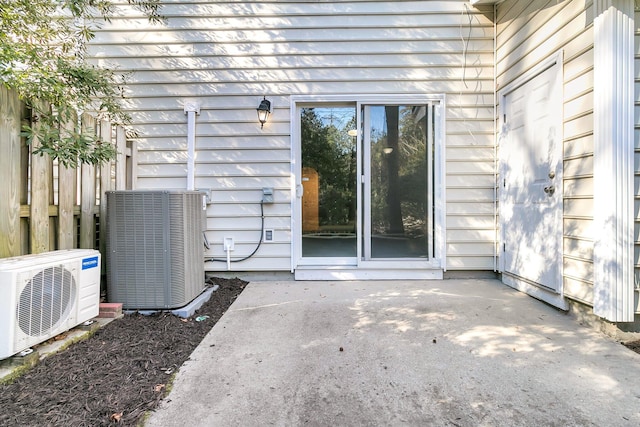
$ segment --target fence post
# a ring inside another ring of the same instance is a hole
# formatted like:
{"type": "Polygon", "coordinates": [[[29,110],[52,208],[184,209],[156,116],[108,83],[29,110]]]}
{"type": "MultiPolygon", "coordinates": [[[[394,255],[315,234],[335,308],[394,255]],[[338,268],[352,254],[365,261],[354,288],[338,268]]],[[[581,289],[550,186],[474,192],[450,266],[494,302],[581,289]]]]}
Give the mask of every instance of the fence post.
{"type": "MultiPolygon", "coordinates": [[[[31,144],[31,189],[30,212],[30,252],[34,254],[48,251],[50,249],[49,244],[50,240],[49,235],[49,169],[48,165],[51,160],[48,156],[32,154],[41,144],[37,137],[33,136],[31,144]]],[[[39,127],[38,118],[31,122],[35,132],[39,127]]],[[[41,109],[48,108],[46,105],[40,104],[41,109]]]]}
{"type": "Polygon", "coordinates": [[[21,254],[20,241],[20,198],[20,157],[21,151],[20,140],[21,116],[19,97],[13,92],[0,85],[0,210],[0,258],[15,256],[21,254]]]}

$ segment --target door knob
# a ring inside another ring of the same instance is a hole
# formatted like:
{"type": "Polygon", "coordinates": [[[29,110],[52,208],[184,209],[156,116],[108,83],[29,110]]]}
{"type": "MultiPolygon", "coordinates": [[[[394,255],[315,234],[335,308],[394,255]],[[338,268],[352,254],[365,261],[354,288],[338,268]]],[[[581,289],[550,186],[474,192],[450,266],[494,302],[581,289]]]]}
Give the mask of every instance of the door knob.
{"type": "Polygon", "coordinates": [[[548,175],[548,176],[550,179],[554,179],[556,175],[554,171],[550,171],[548,175]]]}
{"type": "Polygon", "coordinates": [[[544,192],[550,196],[554,194],[555,190],[555,187],[552,185],[544,187],[544,192]]]}

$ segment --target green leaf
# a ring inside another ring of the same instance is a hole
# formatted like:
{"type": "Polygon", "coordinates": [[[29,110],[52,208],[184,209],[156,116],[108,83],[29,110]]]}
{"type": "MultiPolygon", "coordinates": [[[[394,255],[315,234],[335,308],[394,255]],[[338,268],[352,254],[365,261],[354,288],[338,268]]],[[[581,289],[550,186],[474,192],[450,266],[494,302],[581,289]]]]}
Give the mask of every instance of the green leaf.
{"type": "MultiPolygon", "coordinates": [[[[75,132],[66,135],[60,131],[67,123],[76,120],[77,112],[90,111],[115,123],[126,125],[130,120],[120,102],[122,98],[121,85],[124,78],[111,70],[91,65],[85,61],[87,43],[93,39],[101,21],[108,20],[118,0],[0,0],[0,82],[17,93],[33,109],[36,125],[23,127],[22,134],[30,144],[36,138],[41,145],[35,152],[57,158],[63,165],[75,165],[79,162],[98,164],[115,157],[115,148],[110,144],[99,141],[96,137],[75,132]]],[[[127,0],[128,4],[133,5],[145,13],[151,22],[161,22],[165,19],[160,14],[160,0],[127,0]]]]}

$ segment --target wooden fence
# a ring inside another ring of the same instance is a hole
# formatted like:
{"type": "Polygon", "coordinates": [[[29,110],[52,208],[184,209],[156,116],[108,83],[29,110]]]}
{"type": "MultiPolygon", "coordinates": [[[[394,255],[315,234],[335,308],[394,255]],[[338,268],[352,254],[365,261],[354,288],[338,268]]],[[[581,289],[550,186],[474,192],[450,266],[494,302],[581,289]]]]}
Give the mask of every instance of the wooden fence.
{"type": "Polygon", "coordinates": [[[100,230],[105,230],[105,191],[130,189],[134,186],[132,168],[136,149],[127,141],[125,130],[119,126],[115,127],[104,121],[97,122],[90,115],[83,115],[81,121],[83,128],[97,134],[105,141],[114,142],[118,153],[116,160],[102,166],[82,165],[75,169],[66,168],[50,157],[30,154],[37,142],[28,147],[21,135],[21,124],[29,120],[30,114],[14,93],[0,86],[0,258],[61,249],[82,248],[100,249],[104,257],[105,239],[100,238],[100,230]]]}

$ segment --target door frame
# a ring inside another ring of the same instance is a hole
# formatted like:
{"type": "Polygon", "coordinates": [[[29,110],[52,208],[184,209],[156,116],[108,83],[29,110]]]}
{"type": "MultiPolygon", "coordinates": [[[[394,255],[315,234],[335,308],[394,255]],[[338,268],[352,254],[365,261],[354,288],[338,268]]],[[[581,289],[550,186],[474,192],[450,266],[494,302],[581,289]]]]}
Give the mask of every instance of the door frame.
{"type": "MultiPolygon", "coordinates": [[[[301,174],[300,108],[311,106],[328,105],[355,105],[356,111],[357,125],[361,127],[363,118],[361,110],[363,105],[382,105],[395,104],[400,105],[436,103],[440,105],[435,116],[436,123],[434,147],[434,168],[433,177],[434,199],[433,204],[435,212],[433,216],[434,226],[434,254],[433,259],[422,261],[411,260],[367,261],[362,260],[361,244],[362,214],[357,214],[358,240],[357,264],[353,267],[362,268],[372,267],[381,268],[439,268],[446,272],[445,169],[445,94],[432,95],[414,94],[378,94],[348,95],[333,94],[329,95],[290,95],[291,151],[291,180],[290,184],[291,202],[291,273],[300,265],[345,265],[339,259],[329,258],[320,258],[310,261],[306,259],[303,263],[301,243],[302,238],[301,197],[302,193],[301,174]],[[325,261],[336,262],[329,264],[325,261]]],[[[359,151],[357,177],[362,176],[361,146],[363,136],[359,127],[356,142],[359,151]]],[[[361,183],[358,187],[358,204],[361,204],[361,183]]]]}
{"type": "MultiPolygon", "coordinates": [[[[559,194],[558,205],[555,215],[559,215],[559,225],[555,243],[557,247],[557,257],[549,261],[556,263],[558,267],[556,278],[558,285],[558,291],[553,291],[543,286],[505,272],[505,266],[504,245],[506,241],[505,230],[505,201],[506,193],[503,186],[499,184],[504,174],[505,166],[502,161],[500,141],[504,122],[506,104],[505,98],[511,93],[553,67],[558,66],[554,77],[559,87],[563,88],[563,51],[560,50],[537,65],[497,92],[497,100],[499,105],[498,124],[498,146],[497,157],[499,177],[497,184],[498,189],[500,238],[498,245],[499,262],[498,269],[502,274],[503,283],[559,308],[564,309],[568,308],[564,295],[563,276],[563,169],[562,161],[563,131],[563,113],[557,117],[558,141],[555,148],[558,160],[557,183],[556,187],[559,194]]],[[[556,95],[559,99],[561,112],[564,98],[562,89],[556,95]]]]}
{"type": "MultiPolygon", "coordinates": [[[[358,199],[362,207],[363,215],[358,218],[362,220],[359,230],[360,234],[358,244],[358,264],[370,263],[399,261],[405,263],[411,261],[419,263],[425,263],[421,258],[373,258],[372,253],[372,198],[371,193],[373,188],[372,175],[371,143],[370,112],[372,107],[378,107],[412,105],[404,102],[368,103],[360,103],[358,112],[362,117],[362,141],[358,148],[362,162],[360,170],[361,181],[358,186],[358,199]]],[[[433,163],[433,151],[436,141],[434,123],[429,118],[435,117],[436,109],[434,104],[431,100],[426,106],[427,128],[426,154],[428,167],[432,168],[433,163]]],[[[430,200],[427,207],[426,220],[428,230],[433,230],[434,221],[433,208],[435,200],[433,196],[434,184],[433,180],[427,180],[427,196],[430,200]]],[[[434,260],[433,235],[428,241],[428,260],[434,260]]]]}

